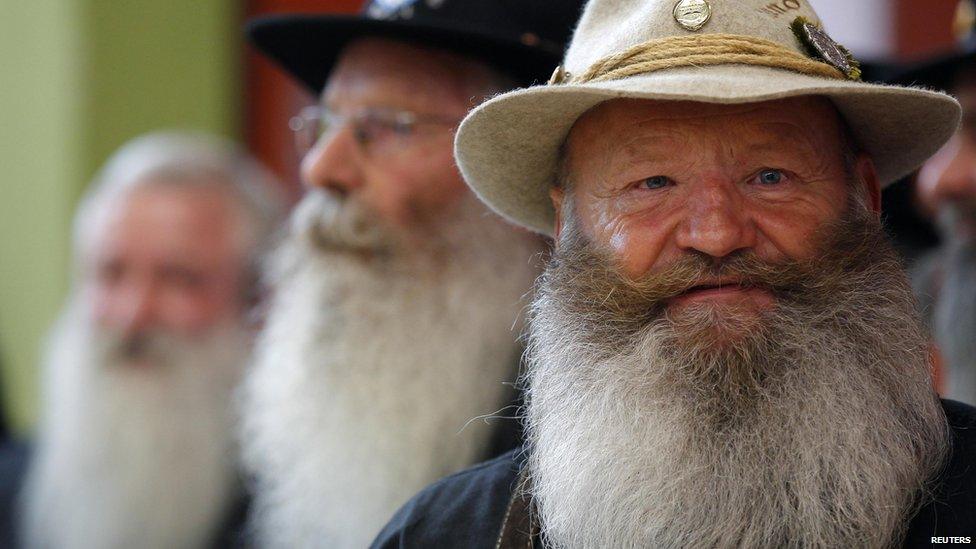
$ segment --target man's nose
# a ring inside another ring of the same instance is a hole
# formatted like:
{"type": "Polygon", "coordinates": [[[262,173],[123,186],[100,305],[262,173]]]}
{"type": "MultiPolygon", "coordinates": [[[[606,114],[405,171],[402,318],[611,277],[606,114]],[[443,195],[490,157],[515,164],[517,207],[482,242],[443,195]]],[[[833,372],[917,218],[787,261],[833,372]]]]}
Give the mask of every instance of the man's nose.
{"type": "MultiPolygon", "coordinates": [[[[945,152],[947,156],[943,160],[943,169],[933,177],[919,177],[919,190],[921,197],[925,204],[934,209],[938,209],[942,204],[961,201],[976,202],[976,146],[967,139],[958,139],[957,143],[950,143],[945,152]]],[[[931,162],[938,162],[937,158],[931,162]]]]}
{"type": "Polygon", "coordinates": [[[103,318],[103,322],[109,324],[127,337],[140,333],[153,328],[157,321],[157,299],[153,288],[142,286],[126,288],[109,299],[113,301],[107,308],[106,314],[103,318]]]}
{"type": "Polygon", "coordinates": [[[751,248],[755,245],[756,233],[754,225],[743,209],[741,198],[731,183],[727,184],[716,183],[704,185],[699,189],[695,189],[688,200],[685,217],[678,229],[676,237],[676,245],[683,250],[695,250],[716,258],[723,258],[739,250],[751,248]]]}
{"type": "Polygon", "coordinates": [[[346,196],[362,186],[363,181],[361,152],[350,128],[344,127],[323,136],[305,156],[301,164],[301,175],[304,183],[309,187],[319,188],[331,191],[340,196],[346,196]]]}

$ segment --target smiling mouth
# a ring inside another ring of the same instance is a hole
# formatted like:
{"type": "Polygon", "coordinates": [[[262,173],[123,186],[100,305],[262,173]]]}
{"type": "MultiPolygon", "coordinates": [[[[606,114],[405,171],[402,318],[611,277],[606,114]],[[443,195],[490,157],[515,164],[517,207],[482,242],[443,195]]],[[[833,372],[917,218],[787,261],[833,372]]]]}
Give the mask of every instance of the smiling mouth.
{"type": "Polygon", "coordinates": [[[736,301],[744,299],[758,300],[766,303],[771,297],[767,290],[746,284],[740,281],[723,281],[712,283],[702,284],[694,286],[677,295],[671,300],[672,304],[700,301],[736,301]]]}
{"type": "Polygon", "coordinates": [[[715,291],[741,291],[749,289],[740,282],[736,281],[730,282],[723,282],[697,285],[686,290],[679,295],[685,295],[702,292],[715,291]]]}

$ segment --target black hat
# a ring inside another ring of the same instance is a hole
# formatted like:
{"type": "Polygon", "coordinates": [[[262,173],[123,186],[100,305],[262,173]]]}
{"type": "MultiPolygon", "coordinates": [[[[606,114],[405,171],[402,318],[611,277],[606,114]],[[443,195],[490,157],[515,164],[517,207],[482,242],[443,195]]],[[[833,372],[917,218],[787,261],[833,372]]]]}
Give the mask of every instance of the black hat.
{"type": "Polygon", "coordinates": [[[921,85],[941,89],[948,89],[952,86],[954,78],[960,69],[973,65],[976,60],[976,8],[972,0],[961,0],[958,6],[953,31],[960,40],[956,49],[906,67],[899,71],[888,80],[894,83],[908,85],[921,85]]]}
{"type": "Polygon", "coordinates": [[[370,0],[358,16],[325,16],[293,15],[264,17],[248,22],[247,33],[252,43],[314,92],[320,93],[341,50],[351,40],[365,36],[385,37],[438,48],[479,59],[516,78],[520,85],[546,81],[554,69],[561,61],[565,46],[580,15],[584,0],[370,0]]]}

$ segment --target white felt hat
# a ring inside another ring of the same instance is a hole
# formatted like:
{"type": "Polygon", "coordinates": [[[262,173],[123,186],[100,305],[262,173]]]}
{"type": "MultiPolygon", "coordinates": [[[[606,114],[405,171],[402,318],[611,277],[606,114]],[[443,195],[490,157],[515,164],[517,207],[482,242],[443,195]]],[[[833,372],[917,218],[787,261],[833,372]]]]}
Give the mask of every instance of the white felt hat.
{"type": "Polygon", "coordinates": [[[962,108],[948,95],[922,89],[863,83],[854,79],[858,71],[844,50],[819,29],[819,18],[805,0],[591,0],[585,9],[563,64],[551,84],[523,89],[497,96],[472,111],[463,121],[455,141],[457,162],[470,188],[495,211],[515,223],[547,235],[553,231],[554,215],[548,192],[554,182],[558,152],[574,123],[583,113],[602,102],[618,97],[734,104],[817,94],[831,99],[845,119],[861,148],[871,155],[885,186],[917,168],[949,139],[959,124],[962,108]]]}

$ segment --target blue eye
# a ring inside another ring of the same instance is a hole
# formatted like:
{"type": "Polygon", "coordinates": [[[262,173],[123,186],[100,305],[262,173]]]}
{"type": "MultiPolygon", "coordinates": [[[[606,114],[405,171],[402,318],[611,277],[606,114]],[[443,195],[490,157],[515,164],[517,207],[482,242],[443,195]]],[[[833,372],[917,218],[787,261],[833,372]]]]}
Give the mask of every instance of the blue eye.
{"type": "Polygon", "coordinates": [[[773,169],[767,169],[759,172],[757,179],[760,184],[767,185],[775,185],[781,183],[785,175],[781,171],[773,169]]]}
{"type": "Polygon", "coordinates": [[[640,184],[641,189],[642,188],[654,190],[663,188],[667,186],[671,183],[671,180],[665,176],[655,176],[644,179],[640,184]]]}

